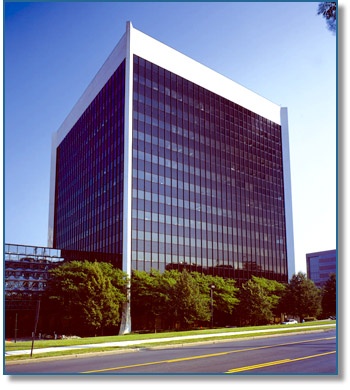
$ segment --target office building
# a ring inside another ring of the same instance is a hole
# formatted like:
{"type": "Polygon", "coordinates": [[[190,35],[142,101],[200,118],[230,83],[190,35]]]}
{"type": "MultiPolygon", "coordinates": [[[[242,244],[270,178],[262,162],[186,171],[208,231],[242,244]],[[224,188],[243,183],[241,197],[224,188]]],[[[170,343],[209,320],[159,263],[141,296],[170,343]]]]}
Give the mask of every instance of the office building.
{"type": "Polygon", "coordinates": [[[4,244],[4,290],[5,316],[4,320],[5,328],[5,336],[16,339],[16,335],[26,336],[31,334],[33,330],[33,320],[35,317],[38,303],[42,298],[47,288],[48,281],[50,277],[50,270],[68,261],[77,260],[99,261],[110,262],[117,267],[121,267],[119,256],[113,256],[105,253],[87,252],[26,245],[22,245],[10,243],[4,244]]]}
{"type": "Polygon", "coordinates": [[[53,137],[52,152],[49,229],[49,246],[72,250],[102,252],[118,255],[125,271],[130,274],[131,270],[172,269],[188,269],[233,278],[240,283],[255,275],[285,282],[294,272],[294,253],[287,110],[250,91],[225,77],[137,30],[128,21],[126,32],[73,109],[53,137]]]}
{"type": "Polygon", "coordinates": [[[306,254],[307,272],[307,277],[313,281],[317,287],[323,287],[329,278],[332,273],[336,275],[337,267],[337,254],[336,250],[330,250],[324,251],[306,254]]]}
{"type": "Polygon", "coordinates": [[[5,270],[4,289],[6,299],[13,298],[12,304],[17,296],[26,299],[25,302],[31,299],[36,299],[45,291],[46,285],[49,275],[49,270],[57,264],[62,263],[63,259],[59,250],[51,248],[39,247],[25,245],[9,244],[5,244],[4,249],[5,270]]]}
{"type": "Polygon", "coordinates": [[[12,244],[6,243],[4,246],[4,254],[5,286],[4,290],[6,299],[16,300],[16,296],[28,300],[32,299],[35,300],[39,298],[46,288],[49,276],[49,272],[52,268],[65,262],[76,260],[81,261],[87,260],[90,261],[97,261],[110,262],[116,267],[121,268],[120,257],[105,253],[69,250],[17,244],[12,244]]]}

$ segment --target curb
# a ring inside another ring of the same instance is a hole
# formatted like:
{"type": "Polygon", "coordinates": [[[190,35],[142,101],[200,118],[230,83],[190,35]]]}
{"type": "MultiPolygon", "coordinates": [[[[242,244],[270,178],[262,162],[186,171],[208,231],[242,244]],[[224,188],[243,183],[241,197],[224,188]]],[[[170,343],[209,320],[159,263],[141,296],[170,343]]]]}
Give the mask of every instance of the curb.
{"type": "MultiPolygon", "coordinates": [[[[59,347],[61,351],[77,349],[83,353],[75,354],[66,355],[41,357],[6,361],[6,364],[16,364],[56,359],[66,359],[74,357],[78,358],[110,354],[134,352],[145,349],[180,348],[186,346],[202,344],[211,344],[236,340],[249,337],[250,338],[260,338],[284,336],[291,334],[287,331],[294,329],[292,333],[309,333],[326,331],[330,328],[336,327],[336,325],[329,324],[327,325],[319,325],[293,328],[291,327],[279,329],[269,330],[268,329],[256,331],[233,332],[204,335],[195,335],[198,337],[188,336],[184,336],[160,339],[140,340],[131,341],[136,346],[133,348],[124,344],[128,342],[120,342],[125,345],[120,345],[118,350],[110,351],[82,352],[87,348],[118,347],[119,342],[95,344],[89,344],[82,347],[76,346],[63,348],[59,347]],[[172,341],[179,341],[175,344],[165,344],[172,341]],[[192,340],[186,343],[180,341],[185,339],[192,340]],[[152,346],[153,343],[162,343],[162,345],[152,346]],[[273,332],[279,332],[283,329],[283,333],[273,334],[273,332]],[[304,331],[304,329],[309,329],[311,328],[317,328],[313,330],[304,331]],[[213,340],[216,337],[224,337],[226,338],[213,340]],[[270,333],[259,336],[258,333],[270,333]],[[142,344],[149,344],[143,348],[142,344]],[[205,338],[208,339],[204,341],[199,340],[205,338]],[[248,335],[254,333],[255,334],[250,336],[248,335]],[[194,340],[198,338],[198,342],[194,340]],[[234,335],[243,337],[233,337],[236,336],[234,335]],[[328,329],[322,329],[326,327],[328,329]]],[[[28,350],[23,351],[14,351],[16,354],[6,353],[4,357],[16,356],[28,354],[28,350]]],[[[44,351],[41,353],[48,353],[50,352],[44,351]]]]}

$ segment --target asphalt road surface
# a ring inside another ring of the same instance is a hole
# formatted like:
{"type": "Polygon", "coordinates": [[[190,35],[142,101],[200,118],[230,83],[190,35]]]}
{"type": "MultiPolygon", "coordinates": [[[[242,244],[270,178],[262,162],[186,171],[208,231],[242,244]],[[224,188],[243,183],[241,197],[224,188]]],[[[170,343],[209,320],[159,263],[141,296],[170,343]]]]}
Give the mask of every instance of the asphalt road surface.
{"type": "Polygon", "coordinates": [[[235,341],[190,345],[179,347],[143,348],[130,352],[110,354],[39,361],[6,364],[5,374],[10,375],[63,374],[108,375],[137,375],[141,374],[150,375],[164,374],[175,375],[195,374],[200,375],[208,374],[235,375],[293,375],[298,374],[302,375],[337,374],[336,330],[299,334],[293,334],[271,337],[239,339],[235,341]]]}

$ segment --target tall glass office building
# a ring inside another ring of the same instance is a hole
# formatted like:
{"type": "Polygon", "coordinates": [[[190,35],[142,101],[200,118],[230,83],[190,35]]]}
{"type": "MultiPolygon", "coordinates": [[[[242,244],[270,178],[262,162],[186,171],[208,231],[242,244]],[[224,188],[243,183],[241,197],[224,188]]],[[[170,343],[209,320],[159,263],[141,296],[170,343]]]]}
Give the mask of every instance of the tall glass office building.
{"type": "Polygon", "coordinates": [[[233,278],[241,283],[254,275],[285,282],[294,272],[294,255],[287,110],[269,101],[137,30],[128,21],[126,32],[103,66],[53,138],[49,230],[49,245],[62,249],[110,253],[119,257],[124,270],[130,275],[132,269],[144,270],[186,269],[233,278]]]}

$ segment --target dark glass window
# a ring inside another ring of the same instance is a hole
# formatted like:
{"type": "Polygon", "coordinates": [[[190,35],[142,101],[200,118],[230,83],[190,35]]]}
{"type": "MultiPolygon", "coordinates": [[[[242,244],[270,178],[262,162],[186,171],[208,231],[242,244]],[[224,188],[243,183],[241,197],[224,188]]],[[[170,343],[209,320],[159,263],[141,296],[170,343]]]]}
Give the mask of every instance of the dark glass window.
{"type": "MultiPolygon", "coordinates": [[[[253,274],[287,282],[286,236],[284,202],[281,127],[263,117],[184,79],[141,58],[134,56],[134,118],[138,118],[133,127],[135,160],[133,168],[137,167],[139,174],[133,182],[133,188],[145,189],[145,206],[139,207],[140,191],[134,193],[133,207],[151,212],[160,223],[151,222],[143,228],[150,233],[149,240],[133,250],[132,264],[141,269],[157,268],[161,270],[174,268],[181,269],[185,266],[189,269],[230,277],[243,281],[253,274]],[[152,263],[140,266],[145,260],[152,263]],[[160,262],[151,261],[160,258],[160,262]]],[[[139,223],[135,229],[140,229],[139,223]]]]}
{"type": "Polygon", "coordinates": [[[122,249],[123,191],[124,137],[125,64],[124,60],[57,148],[55,207],[54,234],[54,246],[63,249],[90,251],[117,254],[121,257],[122,249]]]}

